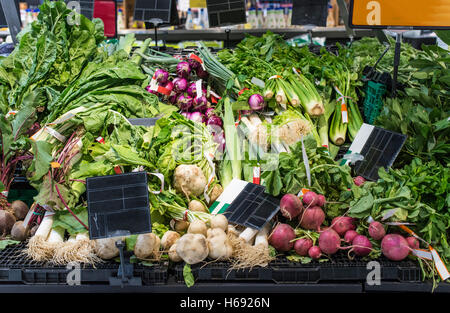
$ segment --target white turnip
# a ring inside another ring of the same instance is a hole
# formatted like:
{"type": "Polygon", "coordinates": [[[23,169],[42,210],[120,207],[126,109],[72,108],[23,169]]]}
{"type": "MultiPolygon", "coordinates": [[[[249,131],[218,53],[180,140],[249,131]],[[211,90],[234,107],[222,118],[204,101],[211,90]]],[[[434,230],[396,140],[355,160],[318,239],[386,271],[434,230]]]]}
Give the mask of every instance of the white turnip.
{"type": "Polygon", "coordinates": [[[164,250],[166,251],[170,249],[173,244],[181,237],[180,234],[174,231],[166,231],[161,239],[161,245],[163,249],[164,250]]]}
{"type": "Polygon", "coordinates": [[[383,225],[379,222],[378,222],[375,221],[370,223],[368,231],[370,236],[375,240],[380,240],[385,236],[386,232],[383,225]]]}
{"type": "Polygon", "coordinates": [[[303,203],[308,207],[312,207],[316,205],[318,201],[318,197],[316,193],[312,191],[307,191],[303,196],[303,203]]]}
{"type": "Polygon", "coordinates": [[[372,245],[368,238],[366,236],[362,235],[358,235],[353,239],[352,244],[352,249],[356,255],[361,256],[367,256],[372,250],[372,245]]]}
{"type": "Polygon", "coordinates": [[[187,230],[190,224],[188,221],[187,221],[177,220],[179,221],[175,221],[173,228],[174,230],[178,232],[182,232],[187,230]]]}
{"type": "Polygon", "coordinates": [[[188,264],[196,264],[204,260],[208,256],[209,252],[206,236],[199,234],[185,234],[177,241],[176,248],[176,252],[179,257],[188,264]]]}
{"type": "Polygon", "coordinates": [[[148,233],[144,234],[141,234],[137,236],[136,243],[134,249],[134,253],[138,259],[146,259],[150,257],[154,254],[155,249],[156,245],[159,251],[159,238],[158,236],[158,241],[156,235],[152,233],[148,233]]]}
{"type": "Polygon", "coordinates": [[[223,191],[223,189],[221,185],[215,184],[210,194],[209,195],[210,199],[208,203],[209,206],[211,206],[218,198],[222,193],[223,191]]]}
{"type": "Polygon", "coordinates": [[[207,231],[208,229],[205,222],[201,220],[196,220],[190,223],[190,224],[187,232],[191,234],[200,234],[205,236],[206,237],[207,235],[207,231]]]}
{"type": "Polygon", "coordinates": [[[228,219],[222,214],[216,214],[218,215],[213,215],[210,220],[210,226],[213,230],[215,228],[219,228],[221,229],[225,232],[227,232],[228,228],[228,219]]]}
{"type": "Polygon", "coordinates": [[[321,232],[319,238],[319,246],[321,251],[327,254],[335,254],[340,248],[340,238],[337,232],[330,228],[326,230],[321,232]]]}
{"type": "Polygon", "coordinates": [[[319,259],[321,256],[321,249],[317,246],[312,246],[308,251],[308,255],[313,259],[319,259]]]}
{"type": "Polygon", "coordinates": [[[324,222],[325,218],[325,214],[321,208],[317,206],[315,206],[304,210],[303,214],[299,217],[301,227],[308,230],[318,230],[321,224],[324,222]]]}
{"type": "Polygon", "coordinates": [[[175,170],[174,175],[174,186],[177,192],[185,194],[188,198],[191,195],[198,196],[202,195],[205,189],[207,182],[206,178],[200,167],[196,165],[191,165],[183,164],[178,166],[175,170]]]}
{"type": "Polygon", "coordinates": [[[124,238],[120,237],[114,237],[110,238],[104,238],[95,240],[95,251],[96,255],[102,259],[111,259],[117,257],[119,254],[119,250],[116,246],[116,241],[120,240],[124,240],[124,238]]]}
{"type": "Polygon", "coordinates": [[[232,256],[233,250],[231,243],[225,232],[219,228],[214,228],[209,232],[207,240],[208,243],[209,255],[210,258],[216,260],[223,260],[228,259],[232,256]]]}
{"type": "Polygon", "coordinates": [[[292,249],[294,244],[295,243],[291,242],[295,238],[295,234],[294,230],[290,225],[286,224],[278,224],[273,230],[269,237],[269,241],[270,245],[274,247],[276,250],[281,251],[288,251],[292,249]]]}
{"type": "Polygon", "coordinates": [[[338,216],[333,219],[331,223],[331,227],[337,232],[339,236],[343,236],[348,230],[353,230],[357,228],[354,224],[354,219],[350,217],[342,216],[338,216]]]}
{"type": "Polygon", "coordinates": [[[420,244],[418,239],[414,237],[410,236],[411,237],[407,237],[406,239],[410,248],[413,249],[419,249],[420,244]]]}
{"type": "Polygon", "coordinates": [[[408,244],[407,240],[402,236],[398,234],[389,234],[384,236],[381,243],[381,249],[384,256],[391,260],[396,261],[401,261],[407,257],[411,249],[408,244]]]}
{"type": "Polygon", "coordinates": [[[345,233],[344,238],[345,242],[350,244],[352,243],[354,238],[359,235],[355,230],[349,230],[345,233]]]}
{"type": "Polygon", "coordinates": [[[170,248],[168,252],[169,260],[171,260],[173,262],[181,262],[182,260],[178,255],[176,251],[177,245],[175,242],[170,248]]]}
{"type": "Polygon", "coordinates": [[[306,238],[302,238],[300,239],[295,241],[294,245],[294,249],[298,255],[303,256],[307,256],[308,254],[309,249],[313,246],[313,243],[311,239],[306,238]]]}
{"type": "Polygon", "coordinates": [[[197,200],[191,200],[188,205],[188,209],[195,212],[202,212],[209,213],[209,212],[205,206],[204,207],[203,203],[197,200]]]}
{"type": "Polygon", "coordinates": [[[290,220],[291,220],[301,214],[303,210],[303,206],[302,202],[296,195],[292,194],[285,194],[282,198],[280,202],[280,210],[283,216],[290,220]]]}

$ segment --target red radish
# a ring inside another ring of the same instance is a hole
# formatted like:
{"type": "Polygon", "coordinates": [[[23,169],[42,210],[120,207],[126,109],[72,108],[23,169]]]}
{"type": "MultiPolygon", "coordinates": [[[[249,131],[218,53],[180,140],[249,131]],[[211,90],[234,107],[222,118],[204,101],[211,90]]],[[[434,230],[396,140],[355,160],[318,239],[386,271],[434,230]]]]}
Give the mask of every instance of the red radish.
{"type": "Polygon", "coordinates": [[[358,235],[353,239],[352,244],[352,249],[356,255],[361,256],[366,256],[370,253],[372,249],[372,245],[368,238],[366,236],[362,235],[358,235]]]}
{"type": "Polygon", "coordinates": [[[418,249],[419,247],[419,240],[417,238],[410,236],[411,237],[407,237],[406,240],[407,241],[410,248],[413,249],[418,249]]]}
{"type": "Polygon", "coordinates": [[[318,230],[320,226],[323,222],[325,219],[325,214],[321,208],[316,206],[304,210],[303,214],[299,216],[300,222],[300,226],[305,229],[310,230],[318,230]]]}
{"type": "Polygon", "coordinates": [[[290,225],[286,224],[278,224],[274,229],[269,237],[269,244],[279,251],[288,251],[292,249],[294,244],[295,243],[291,242],[296,236],[294,230],[290,225]]]}
{"type": "Polygon", "coordinates": [[[280,204],[280,210],[283,216],[291,220],[301,214],[303,210],[303,206],[302,202],[296,195],[292,194],[287,194],[282,197],[280,204]]]}
{"type": "Polygon", "coordinates": [[[349,230],[345,233],[344,238],[345,242],[350,243],[348,244],[352,244],[353,241],[355,237],[359,235],[355,230],[349,230]]]}
{"type": "Polygon", "coordinates": [[[302,238],[294,242],[294,249],[298,255],[303,256],[309,255],[308,254],[309,249],[313,246],[313,243],[311,239],[306,238],[302,238]]]}
{"type": "Polygon", "coordinates": [[[320,236],[319,237],[319,246],[321,250],[322,251],[327,254],[335,254],[340,248],[340,238],[337,232],[330,228],[329,228],[325,231],[321,232],[320,236]]]}
{"type": "Polygon", "coordinates": [[[325,197],[323,196],[325,195],[318,195],[317,197],[318,201],[317,202],[317,206],[322,207],[325,205],[326,201],[325,197]]]}
{"type": "Polygon", "coordinates": [[[315,206],[317,204],[318,198],[316,193],[312,191],[307,191],[303,196],[303,202],[306,206],[311,207],[315,206]]]}
{"type": "Polygon", "coordinates": [[[407,240],[402,236],[398,234],[389,234],[384,236],[381,243],[381,249],[384,256],[391,260],[396,261],[401,261],[407,257],[411,249],[408,244],[407,240]]]}
{"type": "Polygon", "coordinates": [[[361,176],[356,176],[358,177],[354,177],[353,179],[356,186],[362,186],[365,182],[366,180],[361,176]]]}
{"type": "Polygon", "coordinates": [[[308,251],[308,255],[313,259],[319,259],[321,256],[321,251],[319,247],[317,246],[312,246],[308,251]]]}
{"type": "Polygon", "coordinates": [[[340,216],[334,218],[331,223],[333,229],[341,236],[343,236],[348,230],[352,230],[356,229],[355,225],[353,224],[354,220],[353,218],[344,216],[340,216]]]}
{"type": "Polygon", "coordinates": [[[368,231],[370,236],[375,240],[380,240],[384,237],[386,233],[383,225],[379,222],[375,222],[377,221],[370,223],[368,231]]]}

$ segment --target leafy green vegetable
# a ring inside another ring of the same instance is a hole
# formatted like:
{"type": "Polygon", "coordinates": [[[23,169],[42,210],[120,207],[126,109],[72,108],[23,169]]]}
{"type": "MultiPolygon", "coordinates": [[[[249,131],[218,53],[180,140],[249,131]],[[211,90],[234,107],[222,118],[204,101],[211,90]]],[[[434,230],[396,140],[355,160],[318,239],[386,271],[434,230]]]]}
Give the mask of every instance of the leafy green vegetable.
{"type": "Polygon", "coordinates": [[[183,268],[183,275],[185,283],[188,288],[192,287],[195,283],[195,279],[192,273],[190,265],[186,263],[183,268]]]}
{"type": "Polygon", "coordinates": [[[12,240],[6,239],[2,239],[4,240],[0,240],[0,250],[2,250],[11,245],[16,245],[22,243],[19,241],[12,240]]]}

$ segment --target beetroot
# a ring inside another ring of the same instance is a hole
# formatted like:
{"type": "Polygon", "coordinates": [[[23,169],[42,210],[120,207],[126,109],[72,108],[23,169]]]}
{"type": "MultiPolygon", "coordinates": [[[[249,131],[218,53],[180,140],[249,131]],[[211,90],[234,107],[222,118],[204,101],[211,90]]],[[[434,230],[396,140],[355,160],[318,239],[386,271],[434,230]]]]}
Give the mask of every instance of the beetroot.
{"type": "Polygon", "coordinates": [[[303,202],[306,206],[311,207],[315,206],[317,204],[318,198],[317,194],[316,193],[312,191],[307,191],[303,196],[303,202]]]}
{"type": "Polygon", "coordinates": [[[12,228],[16,221],[16,219],[13,214],[10,213],[4,210],[0,210],[0,236],[6,235],[9,234],[12,228]]]}
{"type": "Polygon", "coordinates": [[[348,244],[352,244],[353,241],[355,237],[359,235],[355,230],[349,230],[345,233],[344,238],[345,242],[350,243],[348,244]]]}
{"type": "Polygon", "coordinates": [[[377,221],[370,223],[368,231],[370,236],[375,240],[380,240],[384,237],[386,233],[383,225],[379,222],[375,222],[377,221]]]}
{"type": "Polygon", "coordinates": [[[294,242],[294,249],[298,255],[303,256],[309,255],[308,254],[309,249],[313,246],[313,243],[311,239],[306,238],[302,238],[294,242]]]}
{"type": "Polygon", "coordinates": [[[278,224],[274,229],[269,237],[269,244],[279,251],[288,251],[292,249],[294,244],[295,243],[291,242],[296,236],[294,230],[290,225],[286,224],[278,224]]]}
{"type": "Polygon", "coordinates": [[[366,256],[370,253],[372,249],[372,245],[368,238],[366,236],[362,235],[358,235],[353,239],[352,244],[352,249],[356,255],[361,256],[366,256]]]}
{"type": "Polygon", "coordinates": [[[419,242],[420,241],[416,238],[411,236],[409,237],[407,237],[406,240],[408,244],[411,249],[418,249],[420,245],[419,242]]]}
{"type": "Polygon", "coordinates": [[[329,228],[325,231],[321,232],[320,236],[319,237],[319,246],[321,250],[322,251],[327,254],[333,254],[337,252],[340,248],[340,238],[336,231],[330,228],[329,228]]]}
{"type": "Polygon", "coordinates": [[[381,243],[381,249],[384,256],[391,260],[396,261],[401,261],[407,257],[411,249],[408,244],[407,240],[402,236],[398,234],[389,234],[384,236],[381,243]]]}
{"type": "Polygon", "coordinates": [[[321,208],[317,206],[313,206],[315,207],[309,208],[304,210],[303,214],[299,216],[300,222],[300,226],[305,229],[310,230],[318,230],[321,224],[322,224],[325,219],[325,214],[321,208]]]}
{"type": "Polygon", "coordinates": [[[312,246],[308,251],[308,255],[313,259],[319,259],[321,256],[321,251],[319,247],[317,246],[312,246]]]}
{"type": "Polygon", "coordinates": [[[353,179],[356,186],[362,186],[365,182],[366,180],[361,176],[356,176],[358,177],[354,177],[353,179]]]}
{"type": "Polygon", "coordinates": [[[355,225],[353,224],[354,220],[354,219],[350,217],[340,216],[334,218],[331,223],[333,229],[341,236],[343,236],[348,230],[352,230],[356,229],[355,225]]]}
{"type": "Polygon", "coordinates": [[[280,210],[283,216],[291,220],[301,214],[303,210],[303,206],[302,202],[296,195],[292,194],[287,194],[282,197],[280,204],[280,210]]]}
{"type": "Polygon", "coordinates": [[[322,207],[325,205],[326,201],[325,197],[323,196],[325,195],[318,195],[317,198],[318,199],[317,202],[317,206],[322,207]]]}

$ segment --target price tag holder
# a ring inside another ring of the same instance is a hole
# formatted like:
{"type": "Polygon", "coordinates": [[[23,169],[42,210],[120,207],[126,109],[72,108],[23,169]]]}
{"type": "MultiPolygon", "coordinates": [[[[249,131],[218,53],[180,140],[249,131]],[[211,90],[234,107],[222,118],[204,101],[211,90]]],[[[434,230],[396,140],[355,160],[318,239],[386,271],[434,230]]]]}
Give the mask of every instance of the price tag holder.
{"type": "Polygon", "coordinates": [[[240,24],[246,24],[246,13],[245,0],[206,0],[210,27],[215,27],[231,25],[240,24]]]}
{"type": "Polygon", "coordinates": [[[171,20],[172,12],[172,0],[155,0],[151,1],[145,0],[135,0],[134,16],[134,20],[138,21],[142,21],[149,22],[153,24],[170,24],[171,20]]]}

